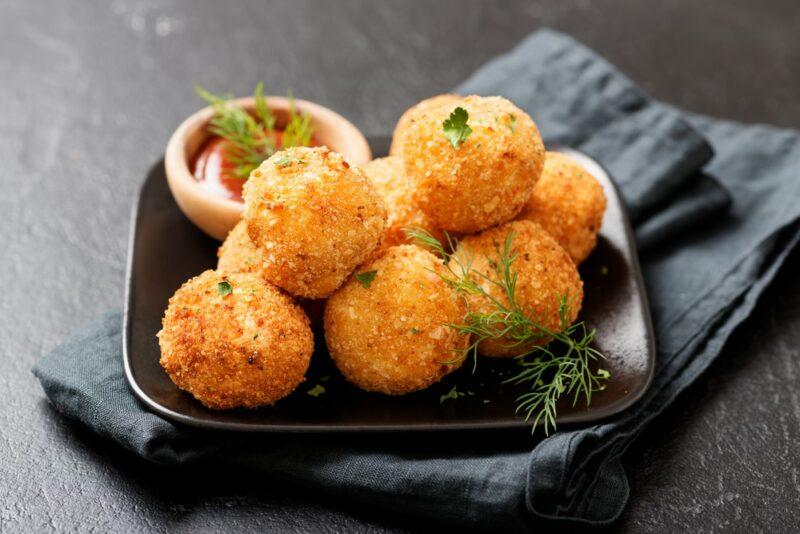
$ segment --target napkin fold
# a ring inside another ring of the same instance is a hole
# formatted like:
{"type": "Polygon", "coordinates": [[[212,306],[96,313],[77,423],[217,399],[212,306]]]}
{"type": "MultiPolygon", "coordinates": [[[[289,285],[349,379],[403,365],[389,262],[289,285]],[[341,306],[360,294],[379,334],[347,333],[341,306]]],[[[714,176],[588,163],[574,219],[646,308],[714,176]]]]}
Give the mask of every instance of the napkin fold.
{"type": "Polygon", "coordinates": [[[223,462],[242,467],[242,474],[284,480],[389,511],[419,516],[439,523],[499,530],[524,530],[547,522],[605,526],[618,518],[629,497],[629,486],[620,458],[639,433],[712,363],[735,328],[752,312],[757,300],[800,239],[800,134],[766,126],[749,126],[688,114],[650,99],[634,83],[593,52],[563,34],[544,29],[529,36],[512,51],[488,63],[457,88],[456,92],[506,96],[533,116],[546,140],[582,149],[604,165],[619,186],[635,227],[657,340],[657,370],[651,387],[636,406],[602,423],[563,430],[537,442],[526,436],[486,434],[466,439],[456,434],[351,437],[258,436],[206,431],[180,426],[150,413],[134,399],[122,371],[120,312],[111,312],[83,328],[42,359],[34,370],[54,408],[152,462],[185,465],[200,461],[223,462]]]}

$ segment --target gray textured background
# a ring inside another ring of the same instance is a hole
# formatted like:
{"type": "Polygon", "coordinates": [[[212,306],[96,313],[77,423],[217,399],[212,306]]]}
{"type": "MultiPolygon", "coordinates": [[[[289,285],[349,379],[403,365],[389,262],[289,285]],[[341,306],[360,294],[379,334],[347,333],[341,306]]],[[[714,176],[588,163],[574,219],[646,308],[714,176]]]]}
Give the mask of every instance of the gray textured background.
{"type": "MultiPolygon", "coordinates": [[[[80,530],[189,531],[199,529],[321,531],[414,529],[413,519],[385,516],[279,483],[249,479],[241,473],[175,471],[143,465],[126,453],[61,418],[50,409],[29,370],[35,360],[76,327],[110,307],[121,307],[130,202],[147,168],[158,159],[173,128],[201,104],[191,91],[192,82],[245,95],[260,78],[277,94],[292,86],[296,94],[337,109],[369,134],[387,134],[401,111],[418,99],[453,87],[487,59],[509,48],[530,31],[543,24],[566,31],[603,54],[656,97],[696,112],[799,128],[800,11],[792,0],[752,1],[528,1],[294,2],[101,1],[5,0],[0,4],[0,253],[0,393],[0,531],[80,530]]],[[[796,276],[800,258],[793,258],[776,284],[706,378],[690,390],[640,441],[627,457],[633,497],[620,526],[629,532],[744,530],[746,525],[783,532],[796,527],[800,505],[800,360],[800,281],[796,276]]]]}

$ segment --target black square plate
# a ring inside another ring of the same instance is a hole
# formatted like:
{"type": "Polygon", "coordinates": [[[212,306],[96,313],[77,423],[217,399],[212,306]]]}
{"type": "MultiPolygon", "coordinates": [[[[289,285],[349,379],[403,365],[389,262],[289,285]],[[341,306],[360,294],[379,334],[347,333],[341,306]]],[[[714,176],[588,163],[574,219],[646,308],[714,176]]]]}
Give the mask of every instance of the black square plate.
{"type": "MultiPolygon", "coordinates": [[[[305,382],[291,395],[271,407],[254,410],[213,411],[206,408],[188,394],[178,389],[159,365],[160,352],[156,337],[169,298],[184,281],[215,265],[218,243],[193,226],[178,208],[167,187],[163,161],[154,166],[144,182],[134,209],[129,249],[123,340],[123,357],[127,379],[135,395],[153,411],[165,417],[189,425],[234,430],[269,432],[335,432],[475,429],[520,427],[529,424],[514,414],[515,400],[521,390],[502,383],[516,364],[512,361],[483,358],[474,374],[468,363],[427,390],[397,398],[364,392],[346,382],[331,363],[321,336],[317,333],[316,350],[305,382]],[[466,395],[440,403],[440,397],[456,386],[466,395]],[[324,379],[325,393],[315,398],[306,392],[324,379]]],[[[581,319],[597,329],[596,346],[609,360],[602,365],[612,374],[607,389],[593,396],[591,406],[571,406],[568,401],[559,406],[559,424],[594,421],[619,412],[639,399],[650,383],[654,366],[654,340],[650,316],[631,229],[617,190],[604,170],[589,157],[568,149],[557,149],[574,155],[602,184],[609,200],[596,250],[580,269],[586,287],[581,319]]],[[[374,154],[386,154],[389,139],[371,139],[374,154]]]]}

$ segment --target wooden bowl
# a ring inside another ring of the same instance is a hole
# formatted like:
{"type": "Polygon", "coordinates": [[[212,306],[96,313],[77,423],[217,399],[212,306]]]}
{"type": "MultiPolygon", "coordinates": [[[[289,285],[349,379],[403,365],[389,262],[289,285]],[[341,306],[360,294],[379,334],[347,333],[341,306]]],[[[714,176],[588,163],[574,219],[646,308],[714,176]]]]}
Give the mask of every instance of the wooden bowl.
{"type": "MultiPolygon", "coordinates": [[[[194,176],[190,164],[205,141],[211,136],[206,127],[213,115],[213,108],[206,107],[188,117],[175,131],[168,142],[165,154],[165,169],[169,188],[179,207],[189,220],[207,234],[222,241],[242,216],[244,206],[242,202],[215,195],[202,187],[194,176]]],[[[370,146],[362,133],[350,122],[336,112],[317,104],[302,100],[294,100],[295,109],[299,112],[305,112],[311,115],[315,142],[340,153],[352,164],[362,165],[371,160],[370,146]]],[[[279,124],[289,116],[290,101],[283,97],[266,97],[267,106],[274,112],[279,124]]],[[[234,100],[237,104],[250,111],[254,108],[253,96],[234,100]]]]}

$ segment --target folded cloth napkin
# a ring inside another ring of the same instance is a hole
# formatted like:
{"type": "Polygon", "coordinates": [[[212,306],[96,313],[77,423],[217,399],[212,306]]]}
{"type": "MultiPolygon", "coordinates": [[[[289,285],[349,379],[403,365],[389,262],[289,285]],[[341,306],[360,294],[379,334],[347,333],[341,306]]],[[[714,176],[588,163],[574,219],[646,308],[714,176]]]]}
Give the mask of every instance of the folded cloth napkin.
{"type": "Polygon", "coordinates": [[[176,425],[147,411],[134,399],[123,377],[119,312],[108,314],[81,330],[43,359],[33,370],[55,408],[150,461],[176,465],[200,461],[226,462],[245,467],[244,476],[269,476],[401,514],[411,514],[448,524],[518,531],[545,522],[569,522],[582,525],[607,525],[620,515],[630,492],[620,457],[643,428],[710,365],[732,332],[751,312],[757,299],[800,238],[800,134],[763,126],[747,126],[690,115],[649,99],[631,81],[598,56],[566,36],[547,30],[534,33],[509,53],[488,63],[456,90],[461,93],[498,94],[508,97],[535,117],[546,140],[577,147],[601,161],[618,183],[636,226],[639,244],[648,248],[641,259],[657,335],[657,370],[651,387],[641,401],[622,414],[598,424],[564,429],[538,442],[528,436],[497,434],[459,434],[343,437],[259,436],[204,431],[176,425]]]}

